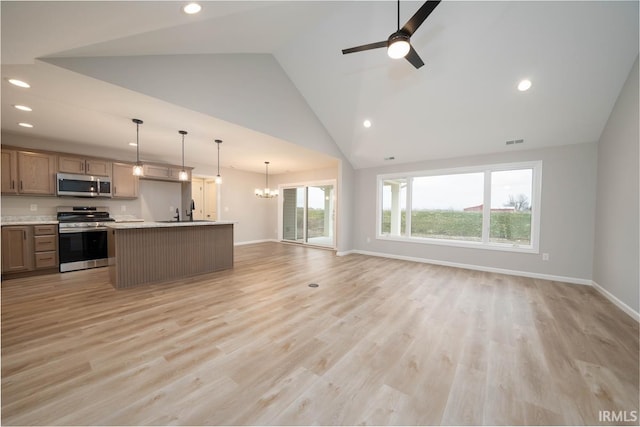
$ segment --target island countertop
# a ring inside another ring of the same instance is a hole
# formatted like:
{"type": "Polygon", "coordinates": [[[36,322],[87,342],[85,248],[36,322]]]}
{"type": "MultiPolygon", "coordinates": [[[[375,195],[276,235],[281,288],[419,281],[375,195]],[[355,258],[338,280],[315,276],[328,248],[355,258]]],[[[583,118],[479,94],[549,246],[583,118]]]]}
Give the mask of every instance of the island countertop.
{"type": "Polygon", "coordinates": [[[118,229],[154,228],[166,228],[181,227],[204,226],[231,225],[236,223],[233,221],[219,221],[197,220],[192,221],[182,221],[178,222],[176,221],[158,222],[154,221],[136,222],[113,222],[104,224],[109,228],[118,229]]]}

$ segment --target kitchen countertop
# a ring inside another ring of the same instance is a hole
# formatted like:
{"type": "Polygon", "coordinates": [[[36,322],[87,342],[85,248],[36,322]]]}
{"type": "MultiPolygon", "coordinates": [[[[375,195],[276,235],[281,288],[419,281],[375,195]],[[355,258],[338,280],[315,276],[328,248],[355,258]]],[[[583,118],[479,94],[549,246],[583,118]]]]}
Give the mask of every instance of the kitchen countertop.
{"type": "Polygon", "coordinates": [[[55,216],[51,216],[45,215],[47,216],[1,216],[0,222],[2,226],[8,226],[12,225],[16,226],[23,225],[42,225],[59,224],[55,216]]]}
{"type": "Polygon", "coordinates": [[[184,221],[178,222],[174,221],[170,222],[152,222],[154,221],[144,222],[108,223],[106,226],[113,229],[127,229],[150,228],[162,228],[181,227],[204,226],[210,226],[234,224],[236,223],[233,221],[211,221],[202,220],[198,221],[184,221]]]}

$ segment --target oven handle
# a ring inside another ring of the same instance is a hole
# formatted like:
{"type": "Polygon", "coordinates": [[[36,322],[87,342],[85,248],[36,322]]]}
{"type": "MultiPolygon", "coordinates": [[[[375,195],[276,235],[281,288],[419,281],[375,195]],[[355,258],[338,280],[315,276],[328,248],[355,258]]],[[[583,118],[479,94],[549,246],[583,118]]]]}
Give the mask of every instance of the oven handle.
{"type": "Polygon", "coordinates": [[[108,227],[87,227],[85,228],[74,228],[64,229],[60,228],[59,231],[60,234],[81,233],[87,232],[102,231],[106,231],[108,227]]]}

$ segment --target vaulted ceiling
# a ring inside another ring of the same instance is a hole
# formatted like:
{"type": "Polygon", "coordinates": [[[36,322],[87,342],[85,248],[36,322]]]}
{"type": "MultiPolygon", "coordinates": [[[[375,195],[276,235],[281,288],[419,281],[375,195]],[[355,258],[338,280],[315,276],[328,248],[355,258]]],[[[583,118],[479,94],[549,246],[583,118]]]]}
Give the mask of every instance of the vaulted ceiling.
{"type": "MultiPolygon", "coordinates": [[[[342,56],[341,49],[385,39],[396,29],[396,2],[381,1],[202,2],[203,12],[190,17],[180,11],[185,2],[157,1],[127,2],[23,2],[2,2],[2,130],[104,147],[120,146],[126,151],[135,131],[130,118],[147,119],[141,134],[152,143],[140,148],[149,157],[169,161],[179,155],[177,129],[188,129],[187,164],[202,164],[204,158],[212,158],[214,138],[225,140],[223,165],[261,172],[264,160],[271,160],[273,173],[328,167],[343,155],[356,169],[385,164],[385,157],[394,157],[396,163],[597,141],[638,52],[638,2],[592,1],[520,2],[443,1],[410,40],[427,65],[416,70],[405,60],[391,60],[382,49],[342,56]],[[33,87],[27,91],[7,84],[8,77],[28,79],[33,87]],[[526,77],[534,83],[529,91],[519,92],[515,86],[526,77]],[[35,110],[29,114],[14,109],[14,104],[28,104],[35,110]],[[17,127],[19,121],[33,121],[33,129],[17,127]],[[505,140],[524,139],[524,144],[506,146],[505,140]],[[365,119],[371,120],[371,128],[362,127],[365,119]]],[[[400,18],[401,26],[423,3],[403,0],[400,18]]]]}

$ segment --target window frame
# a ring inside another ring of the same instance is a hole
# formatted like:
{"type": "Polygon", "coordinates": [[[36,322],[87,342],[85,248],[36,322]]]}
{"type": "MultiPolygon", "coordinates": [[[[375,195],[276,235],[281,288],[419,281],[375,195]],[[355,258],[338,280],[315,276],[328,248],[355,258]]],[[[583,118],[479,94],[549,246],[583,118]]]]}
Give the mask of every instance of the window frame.
{"type": "Polygon", "coordinates": [[[381,174],[376,175],[376,239],[378,240],[449,246],[515,252],[539,254],[539,246],[542,188],[542,173],[543,163],[540,159],[536,161],[529,161],[475,166],[381,174]],[[484,180],[482,230],[482,240],[478,242],[470,241],[411,236],[411,217],[413,178],[421,177],[473,173],[484,172],[484,180]],[[529,245],[521,245],[509,243],[490,242],[491,185],[491,173],[496,172],[522,169],[532,169],[531,220],[531,240],[529,245]],[[405,222],[405,235],[394,235],[382,234],[382,197],[384,180],[406,179],[407,187],[406,191],[405,222]]]}

